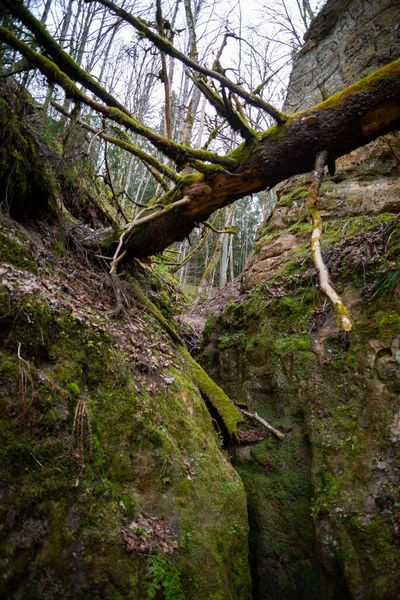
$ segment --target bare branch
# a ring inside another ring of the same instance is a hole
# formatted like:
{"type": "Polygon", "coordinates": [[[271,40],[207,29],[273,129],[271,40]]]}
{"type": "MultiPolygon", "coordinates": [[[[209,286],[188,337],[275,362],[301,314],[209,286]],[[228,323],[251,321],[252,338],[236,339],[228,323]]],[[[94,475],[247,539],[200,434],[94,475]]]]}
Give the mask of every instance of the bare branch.
{"type": "MultiPolygon", "coordinates": [[[[136,228],[148,222],[159,218],[160,214],[166,214],[179,207],[189,203],[191,199],[185,196],[184,198],[174,203],[162,208],[161,210],[141,218],[139,217],[145,211],[141,211],[133,221],[127,225],[120,235],[117,248],[115,252],[111,263],[110,272],[111,275],[116,273],[117,265],[126,253],[126,249],[122,254],[121,251],[125,238],[136,228]]],[[[155,205],[149,207],[149,209],[154,209],[155,205]]]]}
{"type": "MultiPolygon", "coordinates": [[[[172,270],[173,273],[177,272],[180,268],[188,262],[204,245],[210,233],[212,228],[210,226],[207,230],[203,229],[201,238],[197,246],[191,250],[179,264],[176,264],[172,270]]],[[[222,209],[219,209],[216,213],[212,222],[210,225],[215,225],[220,214],[222,209]]]]}
{"type": "Polygon", "coordinates": [[[248,411],[241,409],[240,410],[240,411],[243,415],[255,420],[261,424],[268,430],[281,440],[285,439],[285,434],[282,432],[276,429],[267,422],[256,413],[252,413],[248,411]]]}
{"type": "Polygon", "coordinates": [[[318,153],[315,164],[314,178],[310,188],[307,202],[312,221],[314,227],[311,240],[311,248],[313,259],[319,275],[320,285],[322,290],[332,303],[339,323],[341,327],[344,331],[350,331],[352,328],[352,322],[349,314],[341,298],[334,289],[330,281],[329,273],[322,256],[320,241],[322,234],[322,221],[317,206],[318,196],[323,177],[324,168],[328,161],[328,152],[325,150],[318,153]]]}
{"type": "Polygon", "coordinates": [[[235,234],[238,227],[234,226],[229,226],[222,229],[218,229],[211,223],[205,220],[204,225],[210,229],[214,232],[218,234],[235,234]]]}
{"type": "Polygon", "coordinates": [[[113,183],[111,173],[109,166],[107,150],[107,141],[105,141],[104,154],[105,163],[107,175],[107,181],[109,184],[112,194],[113,200],[117,206],[117,211],[122,217],[126,224],[130,221],[125,214],[122,207],[119,202],[118,198],[118,194],[116,194],[113,183]]]}
{"type": "MultiPolygon", "coordinates": [[[[114,137],[107,134],[102,130],[99,130],[82,120],[79,119],[75,122],[82,128],[119,147],[136,156],[147,166],[149,165],[176,183],[182,178],[169,168],[147,153],[133,144],[119,138],[114,137]]],[[[54,108],[66,117],[71,118],[70,114],[60,105],[52,99],[51,103],[54,108]]],[[[123,134],[126,139],[129,139],[129,136],[117,128],[115,128],[119,134],[123,134]]]]}
{"type": "MultiPolygon", "coordinates": [[[[161,72],[162,80],[164,84],[165,100],[165,114],[166,130],[166,134],[169,139],[172,139],[171,109],[170,94],[170,85],[167,67],[166,57],[164,52],[161,52],[161,59],[162,67],[161,72]]],[[[161,4],[161,0],[157,0],[156,14],[157,22],[158,29],[160,36],[164,36],[164,21],[162,13],[161,4]]]]}
{"type": "Polygon", "coordinates": [[[240,131],[241,135],[247,140],[250,141],[256,136],[255,132],[250,127],[247,122],[240,113],[234,110],[232,106],[227,106],[223,100],[215,91],[210,88],[204,80],[199,77],[194,77],[190,76],[191,79],[207,98],[219,115],[225,118],[234,131],[240,131]]]}
{"type": "Polygon", "coordinates": [[[6,11],[19,20],[32,32],[40,46],[43,47],[48,54],[62,71],[72,79],[79,82],[110,106],[117,108],[126,114],[130,115],[129,111],[121,104],[94,79],[69,56],[47,31],[43,24],[33,16],[20,0],[0,0],[0,6],[3,6],[6,11]]]}
{"type": "Polygon", "coordinates": [[[191,158],[203,160],[233,168],[237,166],[236,161],[228,157],[221,157],[211,152],[189,148],[176,143],[156,133],[143,125],[131,116],[117,108],[106,106],[89,97],[77,87],[67,75],[63,72],[50,60],[36,52],[17,38],[7,29],[0,25],[0,39],[16,49],[32,64],[38,68],[51,81],[58,84],[65,90],[66,94],[78,102],[82,102],[104,116],[126,127],[132,131],[148,139],[155,147],[178,163],[189,162],[191,158]]]}
{"type": "Polygon", "coordinates": [[[263,110],[273,118],[280,124],[284,123],[287,119],[286,115],[262,99],[248,92],[233,82],[224,75],[214,70],[201,66],[174,47],[170,41],[155,33],[146,25],[144,21],[138,18],[119,7],[109,0],[86,0],[89,1],[97,1],[108,8],[115,14],[122,18],[136,29],[139,33],[148,39],[160,50],[181,61],[181,62],[195,71],[214,79],[218,80],[221,84],[244,99],[250,104],[263,110]]]}

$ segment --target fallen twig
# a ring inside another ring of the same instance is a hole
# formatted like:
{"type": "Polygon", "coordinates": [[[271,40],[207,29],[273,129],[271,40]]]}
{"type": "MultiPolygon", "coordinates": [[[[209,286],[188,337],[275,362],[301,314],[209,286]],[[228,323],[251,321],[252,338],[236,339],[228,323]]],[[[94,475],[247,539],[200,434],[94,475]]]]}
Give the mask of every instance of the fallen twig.
{"type": "Polygon", "coordinates": [[[261,424],[268,430],[281,440],[285,439],[285,434],[282,432],[276,429],[267,422],[256,413],[252,413],[248,411],[241,409],[240,410],[240,411],[243,415],[248,417],[260,423],[261,424]]]}

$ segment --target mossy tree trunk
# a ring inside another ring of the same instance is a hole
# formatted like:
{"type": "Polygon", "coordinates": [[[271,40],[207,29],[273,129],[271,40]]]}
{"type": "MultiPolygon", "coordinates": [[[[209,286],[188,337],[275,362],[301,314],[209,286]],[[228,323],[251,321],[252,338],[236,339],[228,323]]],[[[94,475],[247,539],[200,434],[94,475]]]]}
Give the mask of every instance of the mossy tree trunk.
{"type": "MultiPolygon", "coordinates": [[[[147,256],[161,251],[173,242],[183,240],[197,223],[204,221],[213,211],[245,196],[273,186],[294,175],[313,170],[316,156],[321,149],[327,150],[331,160],[347,154],[353,150],[368,143],[380,135],[399,128],[400,122],[400,59],[317,105],[300,113],[293,115],[282,125],[276,125],[257,137],[251,144],[244,143],[227,157],[237,160],[237,168],[229,171],[220,167],[204,165],[206,173],[194,177],[183,178],[176,187],[176,200],[185,197],[191,199],[188,203],[165,214],[161,210],[153,220],[134,230],[126,242],[126,261],[135,256],[147,256]]],[[[115,240],[111,234],[103,248],[113,247],[115,240]]]]}

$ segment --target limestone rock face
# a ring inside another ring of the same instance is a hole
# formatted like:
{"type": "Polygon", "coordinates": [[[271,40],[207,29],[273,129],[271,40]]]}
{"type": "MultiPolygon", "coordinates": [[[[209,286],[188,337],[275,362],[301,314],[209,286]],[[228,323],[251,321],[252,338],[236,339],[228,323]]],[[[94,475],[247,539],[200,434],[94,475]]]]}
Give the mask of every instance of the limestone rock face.
{"type": "MultiPolygon", "coordinates": [[[[335,176],[324,178],[319,203],[323,224],[322,249],[333,282],[354,320],[353,332],[341,333],[327,299],[320,293],[317,275],[310,256],[311,227],[305,204],[311,178],[301,175],[277,186],[277,204],[258,231],[254,252],[247,264],[242,280],[242,297],[232,304],[215,320],[211,335],[204,340],[202,360],[216,381],[235,399],[285,433],[283,442],[273,437],[231,451],[236,468],[244,479],[248,500],[254,596],[257,600],[397,600],[400,596],[400,582],[397,576],[400,566],[400,316],[400,135],[389,135],[337,161],[335,176]]],[[[322,100],[322,93],[331,94],[399,55],[399,2],[387,0],[329,1],[307,35],[307,44],[296,60],[285,109],[289,112],[302,109],[322,100]]]]}
{"type": "MultiPolygon", "coordinates": [[[[400,213],[400,179],[399,175],[400,139],[399,133],[383,137],[337,161],[336,172],[333,178],[326,176],[322,188],[319,201],[320,213],[324,223],[324,232],[323,241],[329,238],[329,231],[334,227],[339,227],[339,219],[343,221],[344,233],[351,222],[361,224],[362,219],[385,218],[384,215],[396,214],[400,213]]],[[[276,189],[278,200],[274,210],[266,217],[257,234],[255,251],[250,257],[245,267],[242,282],[242,290],[249,291],[255,286],[267,281],[276,275],[285,262],[290,260],[310,243],[311,228],[305,202],[310,182],[310,175],[300,175],[278,185],[276,189]]]]}
{"type": "MultiPolygon", "coordinates": [[[[204,340],[202,359],[210,373],[229,395],[285,433],[283,442],[271,436],[261,442],[230,450],[235,464],[244,481],[248,497],[254,594],[256,599],[376,599],[396,600],[400,595],[400,583],[395,574],[400,567],[400,234],[398,181],[391,170],[397,166],[394,158],[385,178],[367,182],[351,167],[351,179],[342,178],[344,172],[338,171],[339,183],[328,183],[320,205],[325,225],[323,253],[334,283],[354,321],[354,330],[344,335],[338,328],[332,309],[321,293],[309,249],[310,228],[300,200],[290,200],[291,186],[283,187],[278,205],[279,221],[271,217],[260,233],[258,251],[251,259],[242,284],[248,291],[215,320],[211,335],[204,340]]],[[[298,198],[307,181],[296,181],[298,198]]]]}
{"type": "Polygon", "coordinates": [[[325,6],[312,24],[306,36],[306,44],[297,57],[290,81],[289,90],[284,109],[289,113],[295,112],[321,102],[324,98],[349,85],[372,72],[377,68],[395,60],[400,55],[399,0],[330,0],[325,6]]]}

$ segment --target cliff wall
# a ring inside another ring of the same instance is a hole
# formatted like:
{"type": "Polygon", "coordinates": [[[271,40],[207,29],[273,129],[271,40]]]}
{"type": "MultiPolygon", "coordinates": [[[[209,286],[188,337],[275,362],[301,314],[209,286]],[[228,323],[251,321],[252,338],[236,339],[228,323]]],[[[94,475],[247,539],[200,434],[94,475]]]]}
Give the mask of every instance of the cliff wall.
{"type": "MultiPolygon", "coordinates": [[[[248,498],[254,595],[255,599],[396,600],[400,595],[400,584],[396,574],[400,566],[400,258],[400,136],[391,134],[337,161],[335,177],[325,176],[319,202],[324,228],[322,242],[324,258],[335,286],[352,314],[355,329],[347,335],[339,330],[329,302],[320,291],[310,252],[311,226],[305,203],[311,176],[299,176],[277,186],[277,205],[259,229],[255,249],[242,276],[242,297],[231,303],[222,315],[210,317],[202,350],[202,362],[231,397],[285,433],[284,441],[265,434],[265,440],[231,447],[233,461],[244,481],[248,498]]],[[[306,44],[296,60],[285,109],[293,112],[311,105],[399,55],[399,3],[386,1],[332,1],[326,6],[309,31],[306,44]]]]}
{"type": "Polygon", "coordinates": [[[399,20],[400,4],[399,0],[329,0],[313,22],[305,37],[306,43],[295,60],[284,109],[289,113],[296,112],[320,102],[326,97],[349,85],[400,56],[400,31],[399,20]]]}

